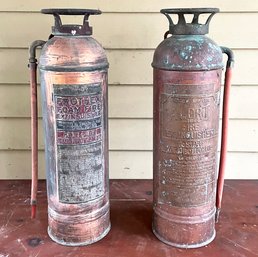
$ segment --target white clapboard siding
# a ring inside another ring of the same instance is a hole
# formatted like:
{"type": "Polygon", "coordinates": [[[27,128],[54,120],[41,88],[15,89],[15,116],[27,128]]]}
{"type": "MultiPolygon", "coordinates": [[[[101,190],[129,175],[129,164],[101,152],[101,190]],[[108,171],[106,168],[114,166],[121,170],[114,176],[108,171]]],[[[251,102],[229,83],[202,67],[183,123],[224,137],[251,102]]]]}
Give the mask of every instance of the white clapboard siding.
{"type": "MultiPolygon", "coordinates": [[[[152,84],[152,69],[151,65],[153,54],[153,50],[108,50],[107,52],[110,64],[109,75],[109,84],[152,84]]],[[[27,67],[28,59],[28,51],[24,49],[0,49],[0,60],[4,60],[5,65],[0,65],[0,83],[28,83],[29,79],[29,72],[27,67]]],[[[257,65],[254,60],[258,60],[258,49],[256,50],[235,50],[235,57],[236,61],[232,83],[245,85],[252,84],[258,85],[257,65]]]]}
{"type": "MultiPolygon", "coordinates": [[[[152,150],[152,120],[148,119],[111,119],[109,122],[110,148],[112,150],[152,150]]],[[[241,151],[258,152],[258,120],[229,120],[229,127],[230,131],[229,136],[228,151],[241,151]]],[[[1,137],[0,142],[0,149],[22,149],[26,150],[30,148],[30,119],[0,119],[0,133],[1,137]]],[[[39,125],[39,148],[42,149],[44,148],[43,142],[42,123],[40,120],[39,125]]]]}
{"type": "MultiPolygon", "coordinates": [[[[153,109],[152,102],[153,92],[152,85],[109,85],[109,118],[152,118],[153,109]]],[[[0,85],[0,118],[6,118],[11,117],[15,118],[30,117],[30,102],[29,85],[0,85]],[[9,99],[17,99],[19,100],[14,102],[9,99]]],[[[230,101],[230,119],[258,119],[258,110],[253,106],[258,106],[258,86],[251,85],[253,86],[232,86],[230,101]]],[[[39,117],[41,117],[40,92],[40,87],[38,88],[39,108],[39,117]]]]}
{"type": "MultiPolygon", "coordinates": [[[[106,50],[110,64],[109,73],[109,104],[110,178],[152,178],[152,69],[151,65],[154,49],[162,40],[164,32],[168,29],[168,23],[166,17],[158,12],[162,8],[169,8],[220,7],[221,13],[215,15],[211,21],[209,37],[220,45],[230,47],[235,52],[235,66],[233,74],[233,84],[231,92],[228,155],[226,178],[237,179],[258,179],[258,78],[257,74],[258,46],[258,1],[254,0],[237,1],[229,0],[203,0],[195,1],[183,0],[179,1],[163,0],[143,1],[134,0],[123,2],[119,0],[76,0],[72,1],[64,0],[23,0],[2,1],[0,8],[0,161],[0,179],[21,179],[30,178],[31,163],[30,152],[30,117],[28,55],[28,47],[32,41],[39,39],[46,40],[51,32],[51,27],[54,21],[53,16],[40,14],[40,8],[94,8],[103,10],[103,15],[90,17],[90,24],[93,28],[93,36],[103,45],[106,50]]],[[[42,119],[39,118],[39,164],[40,178],[45,178],[44,151],[42,125],[42,119]]],[[[82,17],[63,17],[64,22],[75,23],[82,23],[82,17]]],[[[39,114],[41,118],[41,107],[39,103],[39,114]]]]}
{"type": "MultiPolygon", "coordinates": [[[[163,35],[168,29],[168,22],[165,16],[159,13],[150,14],[146,13],[107,13],[100,16],[94,16],[90,18],[90,22],[93,27],[94,36],[105,48],[120,49],[155,49],[159,43],[163,40],[163,35]],[[103,30],[103,24],[105,24],[105,30],[103,30]]],[[[53,17],[37,13],[29,13],[25,15],[24,13],[2,13],[0,16],[0,30],[2,34],[0,38],[0,47],[24,48],[29,46],[31,42],[37,39],[46,40],[51,32],[51,27],[54,22],[53,17]],[[37,19],[37,26],[31,26],[31,23],[37,19]],[[10,33],[14,27],[20,28],[14,33],[10,33]]],[[[258,19],[258,13],[222,13],[214,16],[210,25],[210,30],[209,37],[213,39],[220,45],[224,45],[233,48],[257,48],[258,44],[258,26],[249,26],[256,23],[258,19]],[[239,31],[239,26],[235,26],[240,23],[242,27],[246,27],[246,29],[239,31]],[[226,33],[230,36],[225,37],[226,33]]],[[[81,24],[82,18],[73,16],[63,20],[81,24]]]]}
{"type": "Polygon", "coordinates": [[[231,11],[240,12],[253,12],[258,11],[258,4],[256,0],[235,1],[231,0],[226,1],[224,0],[201,0],[195,1],[183,0],[179,1],[163,0],[164,1],[156,0],[142,0],[140,1],[136,0],[132,0],[129,2],[121,2],[121,0],[73,0],[74,1],[66,0],[59,1],[47,0],[28,0],[24,1],[14,0],[9,1],[3,1],[0,7],[0,11],[38,11],[43,8],[94,8],[94,9],[98,8],[106,12],[156,12],[163,8],[180,8],[215,7],[219,7],[222,11],[227,12],[231,11]]]}
{"type": "MultiPolygon", "coordinates": [[[[144,178],[151,179],[153,174],[152,167],[152,151],[146,151],[130,152],[122,151],[112,151],[109,153],[110,163],[110,169],[109,167],[110,178],[122,179],[129,179],[131,178],[140,179],[144,178]]],[[[1,175],[1,179],[27,179],[31,178],[31,155],[30,151],[0,151],[1,175]]],[[[226,174],[226,178],[235,179],[257,179],[258,153],[244,153],[228,152],[227,157],[226,174]]],[[[39,150],[39,178],[41,179],[45,178],[45,167],[44,152],[39,150]]]]}

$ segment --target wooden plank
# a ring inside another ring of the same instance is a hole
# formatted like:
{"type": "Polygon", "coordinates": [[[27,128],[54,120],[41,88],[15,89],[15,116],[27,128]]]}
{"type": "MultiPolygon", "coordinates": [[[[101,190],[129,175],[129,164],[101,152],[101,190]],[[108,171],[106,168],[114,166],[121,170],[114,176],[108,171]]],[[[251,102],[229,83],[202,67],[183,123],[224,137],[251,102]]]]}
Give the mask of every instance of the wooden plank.
{"type": "MultiPolygon", "coordinates": [[[[109,84],[152,84],[152,69],[151,65],[153,54],[153,50],[108,50],[107,52],[110,64],[109,75],[109,84]]],[[[0,49],[0,59],[6,64],[1,66],[0,67],[0,83],[28,83],[29,77],[27,65],[28,61],[28,52],[24,49],[0,49]]],[[[233,76],[233,84],[249,85],[257,85],[258,83],[257,68],[256,61],[250,61],[258,59],[258,50],[235,50],[235,55],[236,63],[233,76]]]]}
{"type": "MultiPolygon", "coordinates": [[[[120,86],[109,86],[109,118],[116,118],[125,117],[129,118],[152,117],[152,86],[130,86],[122,85],[120,86]]],[[[0,117],[30,117],[30,104],[29,85],[0,85],[0,117]],[[20,99],[15,104],[9,99],[20,99]]],[[[39,106],[39,117],[41,117],[41,106],[39,106]]],[[[38,89],[40,100],[40,86],[38,89]]],[[[39,104],[41,102],[39,99],[39,104]]]]}
{"type": "Polygon", "coordinates": [[[26,2],[15,0],[11,1],[5,1],[1,4],[0,11],[38,11],[43,8],[64,8],[62,7],[71,8],[98,8],[105,12],[156,12],[163,8],[185,8],[208,7],[219,7],[221,11],[249,12],[253,12],[258,11],[258,5],[257,1],[250,0],[240,1],[236,1],[230,0],[226,1],[222,0],[208,0],[210,1],[202,0],[198,0],[198,7],[196,2],[184,0],[177,2],[172,2],[169,0],[165,0],[161,1],[157,0],[153,0],[150,5],[150,0],[142,0],[139,4],[139,1],[135,0],[131,0],[129,4],[123,3],[122,5],[120,0],[98,0],[94,1],[86,0],[77,0],[71,1],[67,0],[57,1],[54,2],[50,0],[26,0],[26,2]]]}
{"type": "MultiPolygon", "coordinates": [[[[152,154],[149,152],[116,152],[111,151],[109,154],[110,158],[110,178],[115,178],[119,179],[124,178],[152,178],[152,154]]],[[[0,179],[29,179],[31,176],[31,156],[29,151],[0,151],[0,160],[1,166],[0,179]]],[[[45,161],[44,152],[40,150],[39,155],[39,178],[44,180],[45,176],[45,161]]]]}
{"type": "MultiPolygon", "coordinates": [[[[152,118],[152,85],[136,85],[132,86],[124,85],[109,85],[109,118],[152,118]]],[[[27,85],[0,85],[0,117],[14,117],[12,118],[30,117],[29,86],[27,85]],[[12,101],[9,99],[19,99],[19,101],[12,101]]],[[[258,86],[232,86],[230,101],[230,119],[258,119],[258,113],[256,107],[258,104],[258,86]]],[[[41,118],[41,106],[39,106],[39,115],[41,118]]],[[[40,88],[38,88],[39,98],[40,100],[40,88]]]]}
{"type": "MultiPolygon", "coordinates": [[[[110,145],[110,150],[152,150],[152,119],[112,119],[109,123],[110,145]]],[[[228,147],[229,151],[237,151],[258,152],[258,120],[230,120],[229,125],[229,142],[228,147]]],[[[0,142],[0,149],[30,149],[30,119],[0,119],[0,133],[1,137],[0,142]]],[[[39,121],[39,148],[43,150],[43,140],[42,125],[39,121]]]]}
{"type": "MultiPolygon", "coordinates": [[[[0,117],[30,117],[30,96],[29,85],[0,85],[0,117]]],[[[41,99],[40,90],[40,88],[38,88],[38,98],[41,99]]],[[[40,118],[41,116],[41,105],[39,105],[39,113],[40,118]]],[[[39,99],[39,104],[40,104],[41,101],[39,99]]]]}
{"type": "MultiPolygon", "coordinates": [[[[155,49],[159,43],[163,40],[163,36],[168,27],[167,19],[159,13],[155,14],[128,13],[122,14],[120,13],[114,14],[107,13],[100,16],[95,16],[90,19],[90,22],[93,27],[94,36],[105,48],[120,49],[155,49]]],[[[2,13],[0,17],[0,30],[1,32],[0,47],[11,48],[27,47],[36,39],[41,39],[46,40],[51,32],[51,27],[53,24],[53,17],[36,13],[2,13]],[[38,26],[31,26],[36,20],[38,26]]],[[[258,13],[224,13],[215,15],[210,25],[210,33],[209,37],[214,39],[218,44],[227,46],[233,48],[258,48],[258,27],[254,26],[247,26],[246,21],[250,24],[255,24],[258,19],[258,13]],[[241,29],[241,36],[238,35],[241,29]],[[220,32],[223,27],[223,33],[220,32]],[[247,40],[251,38],[253,40],[247,40]]],[[[82,18],[73,16],[68,19],[63,19],[67,22],[71,22],[81,24],[82,18]]]]}
{"type": "MultiPolygon", "coordinates": [[[[152,179],[152,151],[139,151],[135,152],[131,151],[110,151],[109,155],[110,157],[110,178],[121,179],[152,179]]],[[[0,151],[0,160],[1,166],[0,179],[29,179],[31,176],[31,158],[30,151],[0,151]]],[[[229,152],[227,156],[226,177],[228,179],[258,179],[258,153],[245,153],[229,152]]],[[[44,151],[39,151],[39,179],[45,179],[45,168],[44,151]]]]}
{"type": "MultiPolygon", "coordinates": [[[[151,120],[137,120],[134,119],[130,120],[110,120],[109,126],[110,142],[110,149],[124,149],[122,150],[131,149],[139,149],[139,150],[147,148],[148,150],[152,148],[151,144],[151,120]],[[148,128],[148,132],[146,135],[146,125],[148,128]]],[[[0,149],[30,149],[30,119],[0,119],[0,132],[1,136],[0,145],[0,149]],[[19,133],[17,133],[17,128],[19,128],[19,133]]],[[[39,125],[39,148],[42,149],[44,148],[43,138],[42,123],[40,120],[39,125]]]]}
{"type": "Polygon", "coordinates": [[[44,181],[39,182],[38,210],[36,219],[31,219],[29,202],[30,188],[28,181],[0,181],[1,210],[0,219],[2,223],[1,230],[1,253],[3,257],[26,257],[30,256],[41,257],[59,257],[63,256],[70,257],[115,257],[119,256],[126,257],[151,257],[164,256],[197,257],[215,256],[228,257],[232,256],[243,257],[256,257],[258,250],[258,222],[257,207],[258,181],[226,181],[221,214],[219,222],[216,226],[216,239],[206,247],[188,250],[175,248],[163,243],[155,237],[151,228],[153,213],[152,197],[147,195],[153,191],[152,181],[128,181],[123,180],[110,183],[111,198],[110,207],[112,229],[104,239],[87,247],[65,247],[52,241],[47,234],[48,220],[48,208],[46,188],[44,181]]]}

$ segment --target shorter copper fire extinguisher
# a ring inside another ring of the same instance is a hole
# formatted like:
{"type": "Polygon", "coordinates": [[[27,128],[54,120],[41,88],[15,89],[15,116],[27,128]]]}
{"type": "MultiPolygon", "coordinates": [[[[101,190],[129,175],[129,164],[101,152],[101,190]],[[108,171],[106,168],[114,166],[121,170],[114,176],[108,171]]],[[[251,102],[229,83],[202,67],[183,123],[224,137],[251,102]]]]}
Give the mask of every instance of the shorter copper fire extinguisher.
{"type": "Polygon", "coordinates": [[[165,33],[165,39],[160,44],[155,51],[152,64],[154,77],[154,143],[153,160],[154,198],[153,233],[162,241],[173,246],[183,248],[195,248],[209,244],[215,237],[215,220],[218,220],[221,204],[224,179],[227,143],[229,94],[231,82],[231,72],[234,61],[232,51],[225,47],[220,47],[212,40],[205,36],[209,29],[209,23],[214,14],[220,11],[216,8],[195,8],[191,9],[162,9],[161,12],[169,19],[169,31],[165,33]],[[219,135],[219,115],[221,83],[223,64],[223,52],[228,56],[225,78],[223,108],[221,150],[219,171],[217,176],[217,150],[219,135]],[[208,15],[206,22],[199,22],[202,14],[208,15]],[[171,14],[178,16],[178,22],[174,23],[171,14]],[[191,15],[191,22],[187,22],[186,15],[191,15]]]}
{"type": "Polygon", "coordinates": [[[78,9],[43,9],[41,13],[54,15],[55,23],[48,41],[36,41],[31,44],[29,64],[30,69],[31,103],[32,157],[32,188],[31,193],[32,219],[36,214],[36,203],[38,171],[38,142],[37,108],[36,47],[42,47],[39,64],[42,99],[42,108],[45,137],[45,149],[48,204],[48,234],[57,243],[69,246],[77,246],[91,244],[103,238],[110,231],[109,204],[108,168],[108,153],[107,78],[108,62],[104,49],[92,36],[92,29],[89,25],[88,20],[89,16],[101,14],[100,10],[78,9]],[[63,24],[59,15],[83,15],[83,25],[63,24]]]}

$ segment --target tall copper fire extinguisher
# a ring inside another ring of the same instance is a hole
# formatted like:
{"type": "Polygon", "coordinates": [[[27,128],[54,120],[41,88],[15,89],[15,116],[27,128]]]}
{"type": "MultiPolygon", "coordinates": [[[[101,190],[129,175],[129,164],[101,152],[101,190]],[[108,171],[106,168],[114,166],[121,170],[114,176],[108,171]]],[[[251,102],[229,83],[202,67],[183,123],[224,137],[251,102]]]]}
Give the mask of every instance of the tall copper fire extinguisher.
{"type": "Polygon", "coordinates": [[[37,92],[36,75],[37,61],[35,57],[36,47],[42,47],[39,64],[42,98],[42,108],[45,137],[46,175],[47,179],[49,236],[57,243],[74,246],[91,244],[103,238],[110,231],[109,206],[108,168],[108,142],[107,95],[107,76],[108,62],[104,50],[98,42],[91,37],[92,29],[88,23],[88,16],[102,14],[100,10],[77,9],[43,9],[41,13],[54,15],[55,24],[52,28],[52,33],[47,42],[41,41],[34,41],[30,48],[30,57],[29,62],[31,82],[32,142],[32,189],[31,194],[32,216],[35,218],[38,170],[37,149],[37,92]],[[62,24],[60,15],[84,15],[83,25],[62,24]]]}
{"type": "Polygon", "coordinates": [[[162,9],[161,12],[169,19],[169,31],[165,33],[165,39],[160,44],[155,51],[152,65],[154,69],[154,184],[154,201],[153,232],[160,240],[170,245],[182,248],[195,248],[207,245],[215,238],[215,215],[217,219],[220,209],[224,178],[228,117],[228,104],[233,56],[232,51],[225,47],[220,47],[213,41],[204,35],[208,33],[209,23],[212,17],[220,9],[212,8],[203,8],[201,9],[162,9]],[[228,58],[225,77],[223,109],[221,153],[219,170],[217,178],[217,154],[219,123],[219,114],[221,83],[223,64],[223,53],[227,54],[228,58]],[[210,14],[204,24],[199,21],[201,14],[210,14]],[[174,23],[171,15],[178,15],[178,23],[174,23]],[[188,24],[185,15],[192,15],[192,21],[188,24]],[[173,36],[167,37],[170,33],[173,36]]]}

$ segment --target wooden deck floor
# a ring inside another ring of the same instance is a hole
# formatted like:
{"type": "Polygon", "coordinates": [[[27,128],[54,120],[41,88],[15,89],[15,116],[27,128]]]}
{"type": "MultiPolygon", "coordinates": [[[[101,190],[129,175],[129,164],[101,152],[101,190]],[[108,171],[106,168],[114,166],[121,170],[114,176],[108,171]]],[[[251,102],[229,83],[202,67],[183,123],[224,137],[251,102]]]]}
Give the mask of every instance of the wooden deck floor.
{"type": "Polygon", "coordinates": [[[172,257],[253,257],[258,256],[258,181],[248,181],[242,180],[226,181],[224,190],[223,207],[220,218],[220,222],[216,225],[217,236],[211,244],[203,248],[187,250],[174,248],[159,241],[153,234],[151,230],[152,206],[152,182],[148,180],[111,180],[110,185],[111,211],[111,219],[112,227],[110,233],[102,240],[92,245],[83,247],[67,247],[59,245],[51,241],[47,234],[47,202],[45,181],[40,181],[39,185],[38,208],[37,219],[30,220],[30,181],[11,181],[0,181],[0,257],[81,257],[172,257]]]}

